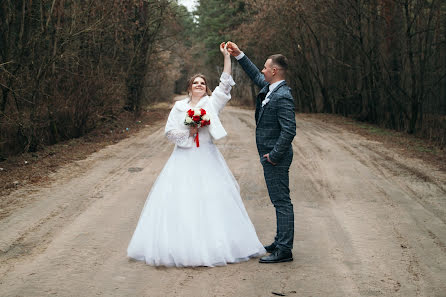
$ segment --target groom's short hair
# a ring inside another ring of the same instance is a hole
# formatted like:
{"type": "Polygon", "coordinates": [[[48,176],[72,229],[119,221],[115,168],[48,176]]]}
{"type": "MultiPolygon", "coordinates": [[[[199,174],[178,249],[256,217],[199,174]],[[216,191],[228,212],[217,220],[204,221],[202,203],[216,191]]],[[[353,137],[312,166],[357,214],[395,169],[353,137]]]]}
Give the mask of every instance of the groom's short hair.
{"type": "Polygon", "coordinates": [[[269,56],[268,59],[271,59],[273,64],[277,65],[285,71],[288,69],[288,63],[287,59],[284,55],[280,54],[276,54],[269,56]]]}

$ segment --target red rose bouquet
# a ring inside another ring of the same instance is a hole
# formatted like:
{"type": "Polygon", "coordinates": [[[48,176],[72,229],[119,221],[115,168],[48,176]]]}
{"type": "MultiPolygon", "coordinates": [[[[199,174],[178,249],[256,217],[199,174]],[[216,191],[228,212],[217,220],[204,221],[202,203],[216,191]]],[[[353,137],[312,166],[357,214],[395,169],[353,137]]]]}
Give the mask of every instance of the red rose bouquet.
{"type": "MultiPolygon", "coordinates": [[[[186,117],[183,124],[188,125],[195,126],[199,128],[205,126],[210,125],[210,118],[209,116],[204,109],[200,108],[195,108],[197,109],[189,109],[187,112],[186,117]]],[[[199,138],[198,131],[197,133],[194,140],[196,144],[197,147],[199,147],[199,138]]]]}

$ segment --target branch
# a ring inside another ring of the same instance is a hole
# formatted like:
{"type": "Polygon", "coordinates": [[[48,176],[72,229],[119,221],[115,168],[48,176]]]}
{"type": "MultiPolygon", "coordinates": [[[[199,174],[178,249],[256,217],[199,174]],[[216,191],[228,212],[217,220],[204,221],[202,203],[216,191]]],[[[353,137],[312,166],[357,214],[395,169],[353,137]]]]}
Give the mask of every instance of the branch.
{"type": "Polygon", "coordinates": [[[50,11],[46,24],[46,28],[48,28],[49,24],[50,21],[52,16],[56,0],[53,0],[50,11]]]}

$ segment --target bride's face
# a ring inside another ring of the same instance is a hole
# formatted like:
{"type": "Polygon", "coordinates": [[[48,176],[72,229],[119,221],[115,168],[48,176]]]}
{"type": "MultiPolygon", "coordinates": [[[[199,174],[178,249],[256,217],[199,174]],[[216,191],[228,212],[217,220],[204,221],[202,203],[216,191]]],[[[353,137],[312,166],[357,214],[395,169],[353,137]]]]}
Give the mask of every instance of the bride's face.
{"type": "Polygon", "coordinates": [[[197,97],[203,97],[206,93],[206,83],[204,79],[200,77],[196,77],[198,78],[195,78],[193,82],[192,81],[191,90],[192,96],[197,97]]]}

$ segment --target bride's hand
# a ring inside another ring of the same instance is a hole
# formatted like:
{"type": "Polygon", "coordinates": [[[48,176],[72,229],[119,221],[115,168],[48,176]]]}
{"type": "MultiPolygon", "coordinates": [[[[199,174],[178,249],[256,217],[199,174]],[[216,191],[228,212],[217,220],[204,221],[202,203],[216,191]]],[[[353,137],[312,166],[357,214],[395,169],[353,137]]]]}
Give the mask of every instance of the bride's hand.
{"type": "Polygon", "coordinates": [[[190,129],[190,136],[193,136],[198,133],[198,127],[196,126],[191,126],[190,129]]]}
{"type": "Polygon", "coordinates": [[[229,53],[227,49],[227,44],[224,42],[223,41],[220,45],[220,49],[221,53],[225,56],[229,56],[229,53]]]}

